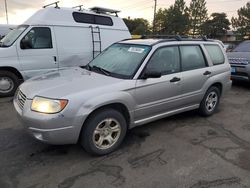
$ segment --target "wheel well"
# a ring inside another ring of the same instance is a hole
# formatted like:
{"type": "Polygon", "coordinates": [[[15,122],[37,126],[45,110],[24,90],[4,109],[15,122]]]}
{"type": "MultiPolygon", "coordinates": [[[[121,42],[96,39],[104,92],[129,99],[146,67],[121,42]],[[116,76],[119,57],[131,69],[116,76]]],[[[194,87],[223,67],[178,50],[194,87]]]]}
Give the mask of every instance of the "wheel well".
{"type": "Polygon", "coordinates": [[[223,87],[221,83],[217,82],[218,83],[215,83],[209,87],[213,87],[213,86],[218,88],[220,92],[221,95],[222,93],[222,91],[223,87]]]}
{"type": "Polygon", "coordinates": [[[130,117],[129,112],[127,108],[124,104],[120,103],[113,103],[111,104],[105,105],[100,107],[96,109],[92,112],[89,115],[87,119],[91,116],[91,114],[95,113],[97,111],[110,108],[111,109],[117,110],[118,111],[123,115],[124,115],[127,125],[129,125],[130,121],[130,117]]]}
{"type": "Polygon", "coordinates": [[[18,78],[18,79],[23,80],[23,76],[22,75],[16,68],[10,67],[0,67],[0,70],[7,71],[14,73],[18,78]]]}
{"type": "Polygon", "coordinates": [[[80,136],[82,132],[84,125],[88,120],[95,112],[100,111],[104,109],[113,109],[118,111],[123,115],[124,115],[127,125],[127,128],[129,128],[130,121],[130,117],[129,112],[127,108],[124,104],[120,103],[111,103],[113,104],[108,104],[100,107],[91,112],[86,119],[83,124],[78,138],[78,142],[79,142],[80,136]]]}

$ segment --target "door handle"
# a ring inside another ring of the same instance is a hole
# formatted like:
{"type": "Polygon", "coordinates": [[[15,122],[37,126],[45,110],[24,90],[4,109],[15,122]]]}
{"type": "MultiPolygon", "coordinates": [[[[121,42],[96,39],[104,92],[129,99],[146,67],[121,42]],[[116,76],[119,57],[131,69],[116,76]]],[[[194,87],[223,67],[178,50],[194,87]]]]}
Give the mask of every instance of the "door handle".
{"type": "Polygon", "coordinates": [[[211,72],[209,71],[207,71],[202,74],[206,76],[208,75],[211,75],[211,72]]]}
{"type": "Polygon", "coordinates": [[[55,56],[53,56],[54,60],[54,62],[57,62],[57,57],[55,56]]]}
{"type": "Polygon", "coordinates": [[[176,77],[173,78],[169,81],[172,82],[177,82],[181,80],[180,78],[176,77]]]}

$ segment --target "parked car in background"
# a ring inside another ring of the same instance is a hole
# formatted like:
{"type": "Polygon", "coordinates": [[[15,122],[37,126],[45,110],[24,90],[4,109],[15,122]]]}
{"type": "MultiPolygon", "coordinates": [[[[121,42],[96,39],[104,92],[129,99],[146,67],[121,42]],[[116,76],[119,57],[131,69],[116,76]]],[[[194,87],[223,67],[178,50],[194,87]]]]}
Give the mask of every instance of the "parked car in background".
{"type": "Polygon", "coordinates": [[[227,53],[229,61],[229,62],[231,65],[231,76],[233,80],[250,81],[250,40],[246,40],[241,43],[234,49],[232,51],[227,53]]]}
{"type": "Polygon", "coordinates": [[[0,24],[0,39],[1,39],[13,29],[17,26],[14,25],[4,24],[0,24]]]}
{"type": "Polygon", "coordinates": [[[48,7],[38,11],[25,22],[12,31],[0,41],[0,96],[9,96],[13,95],[21,80],[25,80],[34,76],[50,71],[57,70],[62,67],[68,67],[85,65],[91,60],[98,55],[101,51],[115,42],[125,39],[131,38],[130,32],[122,19],[116,16],[109,15],[112,13],[116,13],[119,11],[97,7],[91,8],[91,10],[83,10],[79,11],[71,8],[58,8],[48,7]]]}
{"type": "Polygon", "coordinates": [[[163,39],[127,40],[114,44],[105,50],[91,62],[87,66],[58,71],[32,78],[21,85],[14,99],[14,106],[26,128],[33,137],[41,141],[52,144],[73,144],[79,141],[86,151],[93,154],[102,155],[112,152],[120,145],[125,136],[128,129],[165,117],[190,110],[199,109],[200,114],[207,116],[212,115],[218,106],[221,96],[231,88],[230,67],[225,52],[217,42],[206,40],[197,40],[184,39],[180,41],[179,37],[175,39],[163,39]]]}

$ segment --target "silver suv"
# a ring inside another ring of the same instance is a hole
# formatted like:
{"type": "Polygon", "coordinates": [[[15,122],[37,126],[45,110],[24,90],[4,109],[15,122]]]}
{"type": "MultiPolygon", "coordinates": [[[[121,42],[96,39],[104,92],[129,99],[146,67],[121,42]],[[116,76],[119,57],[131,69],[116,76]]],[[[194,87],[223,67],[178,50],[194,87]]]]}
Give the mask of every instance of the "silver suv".
{"type": "Polygon", "coordinates": [[[231,65],[231,76],[232,80],[237,80],[246,81],[250,82],[250,40],[246,40],[238,45],[237,47],[227,54],[228,56],[229,62],[231,65]]]}
{"type": "Polygon", "coordinates": [[[230,66],[226,57],[225,52],[217,42],[205,40],[194,40],[178,39],[152,39],[128,40],[113,44],[86,66],[61,70],[30,79],[20,86],[14,99],[14,105],[16,110],[21,117],[23,124],[33,137],[41,141],[52,144],[71,144],[80,142],[86,151],[93,154],[102,155],[112,152],[120,145],[125,136],[128,129],[165,117],[190,110],[199,109],[200,114],[207,116],[213,114],[219,104],[220,98],[231,87],[230,72],[230,66]]]}

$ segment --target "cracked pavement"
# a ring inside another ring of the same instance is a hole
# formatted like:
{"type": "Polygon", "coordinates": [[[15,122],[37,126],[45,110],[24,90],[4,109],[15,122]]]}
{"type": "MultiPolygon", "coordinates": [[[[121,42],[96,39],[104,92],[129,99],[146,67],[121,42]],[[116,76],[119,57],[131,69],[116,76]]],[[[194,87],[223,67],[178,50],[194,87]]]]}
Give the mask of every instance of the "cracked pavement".
{"type": "Polygon", "coordinates": [[[231,91],[223,97],[218,111],[212,116],[207,118],[201,117],[194,111],[184,113],[167,118],[130,130],[122,146],[115,152],[106,156],[94,157],[89,155],[78,145],[53,146],[41,143],[29,137],[20,124],[16,115],[10,98],[0,99],[0,188],[66,188],[101,187],[106,188],[121,187],[138,188],[136,187],[153,188],[246,188],[250,187],[250,84],[244,83],[238,83],[233,86],[231,91]]]}

